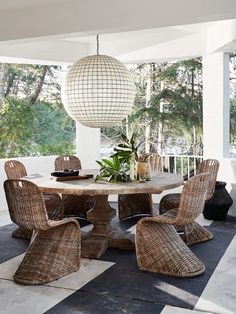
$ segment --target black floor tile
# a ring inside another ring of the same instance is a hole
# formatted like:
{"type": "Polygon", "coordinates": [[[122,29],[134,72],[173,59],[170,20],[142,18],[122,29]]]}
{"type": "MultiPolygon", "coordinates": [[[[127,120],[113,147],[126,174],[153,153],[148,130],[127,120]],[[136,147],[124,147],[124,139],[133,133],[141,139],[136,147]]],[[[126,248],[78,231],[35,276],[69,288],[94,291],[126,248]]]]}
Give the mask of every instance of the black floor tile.
{"type": "Polygon", "coordinates": [[[0,263],[2,263],[20,254],[24,253],[29,245],[29,241],[27,240],[20,239],[14,238],[10,235],[15,228],[16,230],[16,225],[12,224],[9,225],[5,226],[4,226],[0,228],[0,263]]]}
{"type": "Polygon", "coordinates": [[[206,272],[200,276],[189,278],[176,278],[150,273],[140,272],[137,267],[135,252],[129,251],[114,250],[109,250],[103,255],[102,260],[106,260],[115,262],[115,264],[105,272],[80,289],[86,292],[104,294],[112,296],[126,297],[130,299],[136,299],[148,302],[156,302],[181,307],[193,309],[196,303],[220,260],[232,239],[232,235],[221,231],[216,231],[214,240],[209,241],[191,246],[192,251],[206,264],[206,272]]]}
{"type": "Polygon", "coordinates": [[[233,233],[235,236],[236,232],[236,217],[230,216],[226,216],[228,217],[224,220],[218,221],[214,221],[210,226],[221,230],[227,232],[233,233]]]}
{"type": "MultiPolygon", "coordinates": [[[[142,272],[138,270],[135,251],[130,251],[110,249],[102,256],[101,260],[115,262],[113,266],[51,309],[46,313],[63,313],[67,314],[80,313],[88,314],[125,313],[160,313],[165,304],[185,308],[193,309],[200,296],[231,241],[236,233],[236,218],[227,216],[227,220],[219,222],[214,222],[208,229],[213,232],[214,236],[212,240],[190,246],[190,248],[206,266],[206,272],[200,276],[189,278],[176,278],[150,273],[142,272]]],[[[27,249],[28,241],[11,238],[11,232],[16,227],[12,224],[0,228],[0,262],[3,262],[22,253],[27,249]]],[[[125,230],[133,226],[141,217],[137,217],[120,222],[117,217],[113,220],[113,224],[125,230]]],[[[84,220],[79,220],[81,227],[89,223],[84,220]]]]}
{"type": "Polygon", "coordinates": [[[80,313],[93,314],[118,314],[122,313],[137,314],[143,314],[147,313],[152,314],[159,314],[165,306],[160,304],[151,302],[145,302],[133,299],[125,298],[118,297],[104,294],[96,294],[78,291],[73,294],[46,312],[48,314],[76,314],[80,313]]]}

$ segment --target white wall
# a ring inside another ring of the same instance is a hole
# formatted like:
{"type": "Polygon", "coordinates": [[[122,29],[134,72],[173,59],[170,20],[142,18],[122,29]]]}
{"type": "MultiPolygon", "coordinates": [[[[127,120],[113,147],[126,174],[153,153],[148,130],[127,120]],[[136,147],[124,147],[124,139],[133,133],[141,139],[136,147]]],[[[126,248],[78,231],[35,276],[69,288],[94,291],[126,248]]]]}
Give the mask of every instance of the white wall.
{"type": "Polygon", "coordinates": [[[96,160],[100,160],[100,148],[101,144],[100,129],[98,128],[91,128],[81,125],[80,123],[76,123],[76,134],[77,154],[80,159],[82,164],[82,168],[91,169],[97,169],[98,167],[98,163],[97,165],[96,160]]]}

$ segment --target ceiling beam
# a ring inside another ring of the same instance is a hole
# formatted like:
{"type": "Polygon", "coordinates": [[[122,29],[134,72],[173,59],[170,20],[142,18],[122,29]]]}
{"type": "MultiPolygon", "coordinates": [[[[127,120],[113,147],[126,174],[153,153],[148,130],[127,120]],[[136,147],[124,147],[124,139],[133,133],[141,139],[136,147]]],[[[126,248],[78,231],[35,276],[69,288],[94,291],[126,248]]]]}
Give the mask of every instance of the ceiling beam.
{"type": "Polygon", "coordinates": [[[204,33],[197,34],[188,36],[156,45],[147,47],[143,49],[137,50],[130,53],[120,55],[116,57],[121,61],[125,63],[140,63],[155,62],[176,60],[193,58],[201,56],[206,53],[206,42],[204,33]]]}
{"type": "Polygon", "coordinates": [[[76,42],[69,42],[58,40],[52,41],[31,42],[27,43],[19,43],[8,45],[0,45],[0,62],[20,63],[49,64],[54,65],[72,63],[85,56],[88,55],[89,49],[89,45],[84,43],[76,42]]]}
{"type": "Polygon", "coordinates": [[[177,1],[169,0],[147,0],[143,1],[131,0],[101,0],[97,1],[91,0],[49,0],[44,2],[36,1],[27,6],[24,0],[24,8],[18,4],[16,8],[12,7],[5,10],[0,10],[0,41],[18,40],[41,37],[56,36],[61,36],[64,34],[88,34],[104,33],[135,30],[170,26],[193,23],[204,22],[226,19],[236,18],[236,0],[181,0],[177,1]]]}

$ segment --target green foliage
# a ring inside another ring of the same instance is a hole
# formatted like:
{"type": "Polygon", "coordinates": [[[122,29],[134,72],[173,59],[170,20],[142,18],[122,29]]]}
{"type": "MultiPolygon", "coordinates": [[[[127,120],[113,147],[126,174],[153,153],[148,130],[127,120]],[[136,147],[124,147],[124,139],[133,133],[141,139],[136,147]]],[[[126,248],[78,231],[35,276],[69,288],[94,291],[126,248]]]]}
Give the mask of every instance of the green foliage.
{"type": "Polygon", "coordinates": [[[68,142],[74,142],[75,127],[75,123],[66,113],[63,107],[56,104],[44,103],[41,102],[36,104],[33,108],[34,116],[33,141],[37,144],[41,145],[50,144],[51,146],[56,145],[68,142]]]}
{"type": "Polygon", "coordinates": [[[31,105],[27,99],[18,100],[13,97],[6,97],[0,110],[0,127],[1,131],[0,136],[0,157],[3,158],[24,156],[70,154],[75,154],[75,148],[74,141],[75,133],[75,123],[66,113],[63,107],[55,104],[45,103],[36,103],[35,105],[31,105]]]}
{"type": "Polygon", "coordinates": [[[102,159],[102,161],[95,161],[101,166],[99,173],[96,178],[96,180],[100,180],[107,177],[109,182],[125,182],[130,181],[129,171],[130,169],[130,165],[131,159],[135,159],[137,161],[146,161],[150,154],[146,154],[142,157],[139,156],[138,152],[142,142],[137,143],[137,137],[138,137],[136,133],[132,132],[129,137],[122,133],[121,134],[122,143],[118,144],[114,149],[113,153],[110,157],[110,159],[102,159]]]}
{"type": "Polygon", "coordinates": [[[30,155],[30,151],[31,143],[33,115],[32,109],[28,103],[22,100],[17,100],[12,97],[8,97],[3,100],[2,106],[0,110],[0,130],[1,128],[0,137],[0,158],[23,156],[30,155]]]}
{"type": "Polygon", "coordinates": [[[131,115],[132,121],[138,121],[139,125],[150,126],[150,133],[149,142],[158,145],[165,146],[165,143],[172,139],[174,143],[178,139],[183,139],[193,147],[184,153],[201,153],[202,147],[202,80],[201,76],[202,68],[202,61],[199,57],[198,59],[187,60],[174,63],[165,63],[159,64],[155,71],[156,71],[152,81],[154,85],[152,94],[149,103],[137,108],[131,115]],[[162,88],[157,82],[162,82],[162,88]],[[161,139],[162,142],[157,143],[161,139]]]}
{"type": "Polygon", "coordinates": [[[2,64],[1,69],[4,73],[4,87],[1,91],[0,100],[0,158],[41,155],[64,154],[75,154],[75,123],[66,113],[60,101],[60,78],[59,80],[60,67],[54,66],[8,64],[2,64]]]}
{"type": "MultiPolygon", "coordinates": [[[[137,90],[134,107],[130,118],[131,122],[136,124],[135,133],[138,134],[138,142],[142,141],[146,136],[145,141],[150,144],[150,148],[152,152],[156,152],[158,148],[173,145],[179,145],[179,141],[183,147],[183,153],[190,154],[202,154],[202,134],[203,130],[202,121],[202,58],[187,60],[176,62],[154,63],[137,65],[131,68],[137,90]],[[151,93],[151,97],[149,102],[147,102],[147,94],[150,87],[151,93]],[[146,132],[148,126],[150,129],[150,133],[146,132]]],[[[159,153],[163,153],[160,149],[159,153]]]]}
{"type": "Polygon", "coordinates": [[[110,158],[112,159],[102,159],[102,161],[96,161],[100,166],[101,167],[99,172],[95,179],[95,181],[101,180],[105,178],[107,178],[108,182],[116,183],[119,182],[128,182],[129,180],[129,176],[126,172],[130,169],[129,168],[126,162],[120,160],[118,156],[116,155],[112,157],[110,158]]]}
{"type": "Polygon", "coordinates": [[[47,156],[50,155],[74,155],[76,152],[75,146],[73,143],[69,143],[65,141],[62,141],[56,144],[51,144],[49,143],[40,145],[34,148],[33,146],[31,150],[31,155],[47,156]]]}
{"type": "Polygon", "coordinates": [[[121,135],[122,143],[118,144],[114,149],[114,153],[113,154],[111,157],[117,157],[121,162],[128,163],[130,160],[133,154],[135,155],[135,159],[138,160],[138,151],[140,147],[143,142],[142,141],[138,143],[137,142],[138,135],[136,133],[132,133],[130,137],[128,137],[123,133],[121,133],[121,135]]]}
{"type": "Polygon", "coordinates": [[[234,98],[230,99],[230,143],[234,143],[236,140],[236,98],[234,95],[234,98]]]}
{"type": "Polygon", "coordinates": [[[35,92],[39,92],[39,99],[42,100],[48,99],[47,100],[59,103],[61,98],[60,91],[60,85],[58,79],[58,74],[61,69],[59,66],[52,66],[24,64],[2,64],[2,68],[5,73],[5,79],[4,90],[5,96],[11,96],[17,98],[27,98],[30,100],[35,94],[35,92]]]}

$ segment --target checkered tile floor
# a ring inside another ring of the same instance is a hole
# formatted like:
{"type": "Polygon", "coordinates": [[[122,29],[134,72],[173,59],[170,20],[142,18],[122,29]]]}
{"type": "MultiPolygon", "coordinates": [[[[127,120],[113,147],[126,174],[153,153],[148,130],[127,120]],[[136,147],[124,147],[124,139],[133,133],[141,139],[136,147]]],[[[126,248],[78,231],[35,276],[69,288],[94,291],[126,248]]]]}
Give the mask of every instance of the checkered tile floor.
{"type": "MultiPolygon", "coordinates": [[[[11,233],[15,226],[8,221],[7,214],[5,216],[1,212],[0,243],[0,313],[9,314],[40,314],[45,313],[52,314],[59,313],[67,314],[82,313],[86,314],[127,313],[183,314],[192,313],[236,313],[236,226],[236,218],[230,217],[221,222],[213,222],[200,219],[200,223],[207,226],[214,234],[214,240],[191,246],[192,251],[206,264],[206,270],[203,275],[192,278],[173,278],[155,274],[140,272],[137,267],[135,252],[110,249],[98,260],[82,259],[82,265],[79,271],[49,284],[41,286],[25,286],[14,283],[12,277],[28,245],[28,241],[12,238],[11,233]]],[[[113,223],[131,232],[135,232],[135,228],[138,218],[134,218],[121,223],[115,219],[113,223]]],[[[82,229],[88,229],[91,227],[80,220],[82,229]]]]}

